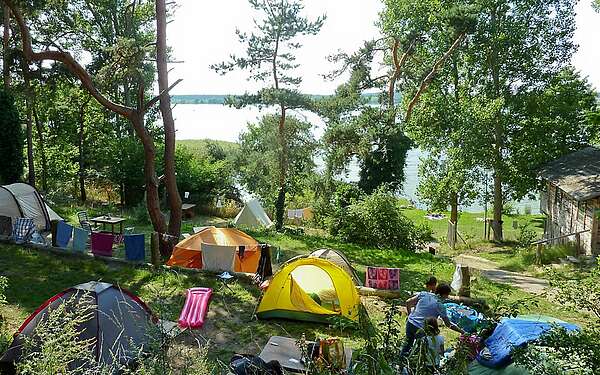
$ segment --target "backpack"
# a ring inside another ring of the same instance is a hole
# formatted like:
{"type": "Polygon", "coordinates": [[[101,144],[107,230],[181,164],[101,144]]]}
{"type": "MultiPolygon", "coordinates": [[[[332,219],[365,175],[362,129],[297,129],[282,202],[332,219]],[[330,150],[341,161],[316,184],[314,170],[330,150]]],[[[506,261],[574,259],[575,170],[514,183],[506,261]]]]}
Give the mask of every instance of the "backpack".
{"type": "Polygon", "coordinates": [[[273,361],[265,362],[264,360],[257,356],[246,354],[236,354],[231,359],[229,365],[231,371],[236,375],[283,375],[283,369],[278,361],[273,361]]]}

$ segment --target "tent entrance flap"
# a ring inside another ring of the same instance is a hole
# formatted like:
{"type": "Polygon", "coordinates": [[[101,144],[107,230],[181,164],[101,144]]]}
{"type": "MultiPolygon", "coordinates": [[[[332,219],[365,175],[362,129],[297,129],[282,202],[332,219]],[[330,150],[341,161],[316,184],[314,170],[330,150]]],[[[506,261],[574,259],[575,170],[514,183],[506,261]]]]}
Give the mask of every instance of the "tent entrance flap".
{"type": "Polygon", "coordinates": [[[336,312],[326,308],[327,307],[322,306],[322,302],[320,298],[317,294],[313,293],[309,294],[298,285],[293,276],[290,276],[290,299],[295,308],[300,311],[316,314],[329,315],[335,315],[336,312]]]}

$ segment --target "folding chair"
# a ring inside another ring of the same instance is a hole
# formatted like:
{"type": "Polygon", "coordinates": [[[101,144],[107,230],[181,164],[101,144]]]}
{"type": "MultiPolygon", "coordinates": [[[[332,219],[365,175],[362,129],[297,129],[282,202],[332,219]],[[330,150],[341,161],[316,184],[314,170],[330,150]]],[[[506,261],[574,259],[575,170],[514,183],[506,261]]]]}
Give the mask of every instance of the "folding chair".
{"type": "Polygon", "coordinates": [[[89,220],[88,215],[86,211],[81,211],[76,213],[79,221],[80,226],[85,230],[91,233],[96,228],[95,224],[93,227],[89,220]]]}

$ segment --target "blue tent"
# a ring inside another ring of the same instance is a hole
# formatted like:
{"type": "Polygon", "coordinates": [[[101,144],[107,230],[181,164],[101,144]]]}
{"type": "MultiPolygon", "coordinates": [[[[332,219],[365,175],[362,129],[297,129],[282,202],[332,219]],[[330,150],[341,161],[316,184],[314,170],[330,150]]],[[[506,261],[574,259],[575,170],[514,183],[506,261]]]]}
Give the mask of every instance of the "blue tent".
{"type": "Polygon", "coordinates": [[[532,320],[522,317],[523,318],[504,319],[499,323],[493,333],[484,343],[486,348],[479,353],[477,357],[478,362],[488,367],[495,368],[500,368],[509,365],[512,361],[510,354],[512,349],[526,344],[537,339],[543,334],[555,326],[560,326],[570,331],[578,330],[578,326],[558,320],[551,322],[542,319],[532,320]]]}

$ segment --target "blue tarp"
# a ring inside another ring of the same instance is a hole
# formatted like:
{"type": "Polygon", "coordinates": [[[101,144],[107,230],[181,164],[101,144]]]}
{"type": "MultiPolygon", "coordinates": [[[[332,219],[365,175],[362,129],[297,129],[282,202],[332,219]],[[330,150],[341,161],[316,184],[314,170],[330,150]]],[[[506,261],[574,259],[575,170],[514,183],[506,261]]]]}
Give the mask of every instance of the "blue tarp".
{"type": "Polygon", "coordinates": [[[576,325],[560,321],[550,323],[546,321],[521,319],[519,318],[509,319],[505,318],[498,324],[493,333],[484,343],[486,348],[479,353],[477,357],[478,362],[485,366],[493,368],[500,368],[509,365],[512,361],[510,354],[512,349],[523,345],[537,339],[544,333],[556,325],[561,326],[570,331],[579,329],[576,325]]]}
{"type": "Polygon", "coordinates": [[[475,310],[467,306],[454,303],[445,303],[444,305],[446,308],[448,317],[450,321],[457,325],[465,331],[469,333],[474,333],[481,325],[484,321],[483,315],[475,310]]]}

